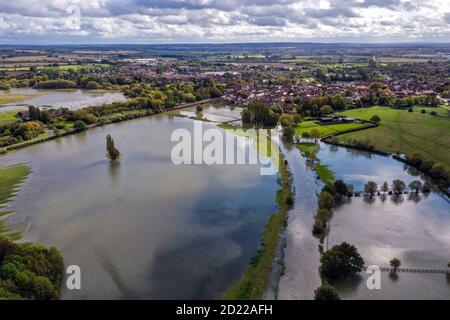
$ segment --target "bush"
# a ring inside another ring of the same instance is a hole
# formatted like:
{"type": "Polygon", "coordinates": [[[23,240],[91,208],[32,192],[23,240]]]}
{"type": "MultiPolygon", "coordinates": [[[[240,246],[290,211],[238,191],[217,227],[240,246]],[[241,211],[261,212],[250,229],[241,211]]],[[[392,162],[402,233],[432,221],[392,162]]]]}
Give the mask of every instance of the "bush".
{"type": "Polygon", "coordinates": [[[45,131],[45,127],[44,126],[41,122],[37,121],[30,121],[20,124],[18,127],[14,132],[14,136],[16,137],[20,136],[25,140],[29,140],[34,138],[38,136],[45,131]]]}
{"type": "Polygon", "coordinates": [[[319,207],[322,209],[330,209],[335,206],[335,202],[334,197],[330,193],[326,191],[322,191],[319,196],[319,207]]]}
{"type": "Polygon", "coordinates": [[[63,259],[59,251],[54,248],[47,248],[30,244],[16,244],[9,240],[0,236],[0,300],[5,299],[36,299],[43,300],[59,298],[60,288],[64,267],[63,259]]]}
{"type": "Polygon", "coordinates": [[[381,120],[381,118],[377,115],[373,115],[370,119],[370,121],[378,124],[381,120]]]}
{"type": "Polygon", "coordinates": [[[329,279],[333,279],[344,278],[355,274],[362,271],[364,267],[365,262],[358,252],[355,246],[349,244],[344,242],[339,245],[334,246],[323,254],[320,261],[321,261],[320,271],[321,275],[329,279]]]}
{"type": "Polygon", "coordinates": [[[41,89],[60,89],[77,88],[77,83],[73,81],[67,80],[50,80],[46,81],[40,82],[34,85],[34,88],[41,89]]]}
{"type": "Polygon", "coordinates": [[[335,288],[329,284],[325,283],[315,290],[315,300],[340,300],[339,296],[335,288]]]}
{"type": "Polygon", "coordinates": [[[74,130],[78,131],[82,131],[87,130],[88,127],[87,127],[86,123],[81,120],[77,120],[76,122],[75,120],[74,127],[73,125],[74,130]]]}
{"type": "Polygon", "coordinates": [[[294,124],[294,120],[293,116],[292,116],[288,114],[283,114],[279,119],[281,126],[286,127],[292,126],[294,124]]]}
{"type": "Polygon", "coordinates": [[[86,84],[86,88],[92,90],[98,89],[101,88],[101,85],[95,81],[90,81],[86,84]]]}

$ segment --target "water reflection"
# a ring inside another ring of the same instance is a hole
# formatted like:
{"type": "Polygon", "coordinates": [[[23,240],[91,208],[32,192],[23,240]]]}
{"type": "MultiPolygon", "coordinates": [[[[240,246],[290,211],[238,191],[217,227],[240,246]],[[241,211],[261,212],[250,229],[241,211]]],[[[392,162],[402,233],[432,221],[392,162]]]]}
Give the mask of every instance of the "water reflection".
{"type": "MultiPolygon", "coordinates": [[[[160,299],[178,298],[183,299],[216,298],[239,278],[258,249],[261,233],[269,217],[276,209],[275,194],[278,187],[277,176],[261,176],[258,165],[208,166],[174,166],[170,157],[172,145],[169,137],[175,128],[193,129],[193,120],[159,115],[93,129],[78,135],[69,136],[37,145],[0,157],[0,165],[6,165],[21,162],[29,163],[33,172],[12,204],[16,212],[13,216],[18,219],[30,219],[31,227],[24,235],[24,240],[55,246],[62,250],[66,263],[79,265],[83,274],[81,291],[62,290],[64,299],[117,299],[121,298],[160,299]],[[105,157],[105,138],[107,133],[112,135],[123,156],[120,163],[111,164],[105,157]]],[[[215,126],[204,122],[205,129],[215,126]]]]}

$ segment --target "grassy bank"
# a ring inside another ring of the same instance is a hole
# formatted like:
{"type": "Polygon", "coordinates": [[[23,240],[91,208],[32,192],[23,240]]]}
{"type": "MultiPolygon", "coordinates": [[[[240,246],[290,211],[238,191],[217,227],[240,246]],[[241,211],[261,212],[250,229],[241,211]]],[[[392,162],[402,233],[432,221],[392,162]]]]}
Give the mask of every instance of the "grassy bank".
{"type": "MultiPolygon", "coordinates": [[[[4,94],[0,94],[0,105],[12,103],[16,103],[33,98],[36,95],[30,94],[20,94],[6,93],[4,94]]],[[[1,112],[1,107],[0,110],[1,112]]]]}
{"type": "Polygon", "coordinates": [[[443,163],[449,171],[450,169],[450,134],[450,120],[445,118],[432,116],[428,113],[411,112],[385,107],[374,107],[368,108],[348,110],[340,114],[368,120],[374,115],[378,115],[382,119],[378,127],[351,133],[347,133],[339,136],[340,141],[347,143],[349,139],[356,139],[360,140],[369,139],[374,148],[381,151],[391,153],[403,153],[408,155],[419,154],[426,160],[443,163]]]}
{"type": "MultiPolygon", "coordinates": [[[[22,164],[9,167],[0,167],[0,217],[12,213],[5,209],[6,205],[16,193],[18,189],[20,184],[24,181],[30,172],[30,170],[28,166],[22,164]]],[[[17,232],[8,228],[6,223],[4,220],[0,220],[0,235],[3,235],[13,240],[18,240],[21,236],[20,232],[17,232]]]]}
{"type": "Polygon", "coordinates": [[[276,198],[279,207],[279,211],[271,216],[263,232],[261,243],[261,248],[255,256],[253,257],[249,266],[239,281],[223,295],[223,299],[236,300],[234,299],[245,300],[252,300],[261,299],[267,287],[271,273],[273,261],[280,236],[286,222],[288,211],[291,206],[290,201],[293,197],[291,183],[291,176],[286,164],[281,159],[279,167],[280,169],[280,180],[281,188],[277,191],[276,198]]]}
{"type": "Polygon", "coordinates": [[[17,189],[17,186],[27,177],[31,170],[25,165],[22,164],[9,167],[0,167],[0,211],[8,201],[14,194],[17,189]]]}

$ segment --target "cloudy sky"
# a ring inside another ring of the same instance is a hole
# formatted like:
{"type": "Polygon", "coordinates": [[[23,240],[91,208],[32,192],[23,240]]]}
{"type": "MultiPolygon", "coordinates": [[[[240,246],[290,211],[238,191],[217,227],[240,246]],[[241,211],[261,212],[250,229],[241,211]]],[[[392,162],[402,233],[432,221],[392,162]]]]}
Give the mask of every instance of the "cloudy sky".
{"type": "Polygon", "coordinates": [[[38,0],[0,0],[0,44],[111,43],[197,43],[295,41],[338,42],[450,42],[450,0],[247,0],[38,0]]]}

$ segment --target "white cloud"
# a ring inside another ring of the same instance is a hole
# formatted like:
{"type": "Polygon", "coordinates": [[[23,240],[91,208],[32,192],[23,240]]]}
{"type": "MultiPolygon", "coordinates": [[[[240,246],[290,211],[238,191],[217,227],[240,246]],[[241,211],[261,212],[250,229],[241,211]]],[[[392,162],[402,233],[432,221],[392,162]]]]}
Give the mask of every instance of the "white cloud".
{"type": "Polygon", "coordinates": [[[48,43],[55,41],[76,42],[138,42],[153,43],[168,42],[289,41],[346,41],[357,42],[380,41],[450,41],[450,2],[446,0],[431,0],[426,2],[417,0],[256,0],[120,0],[17,0],[0,2],[0,43],[26,43],[30,41],[48,43]],[[72,10],[68,13],[68,8],[79,8],[80,17],[72,10]]]}

